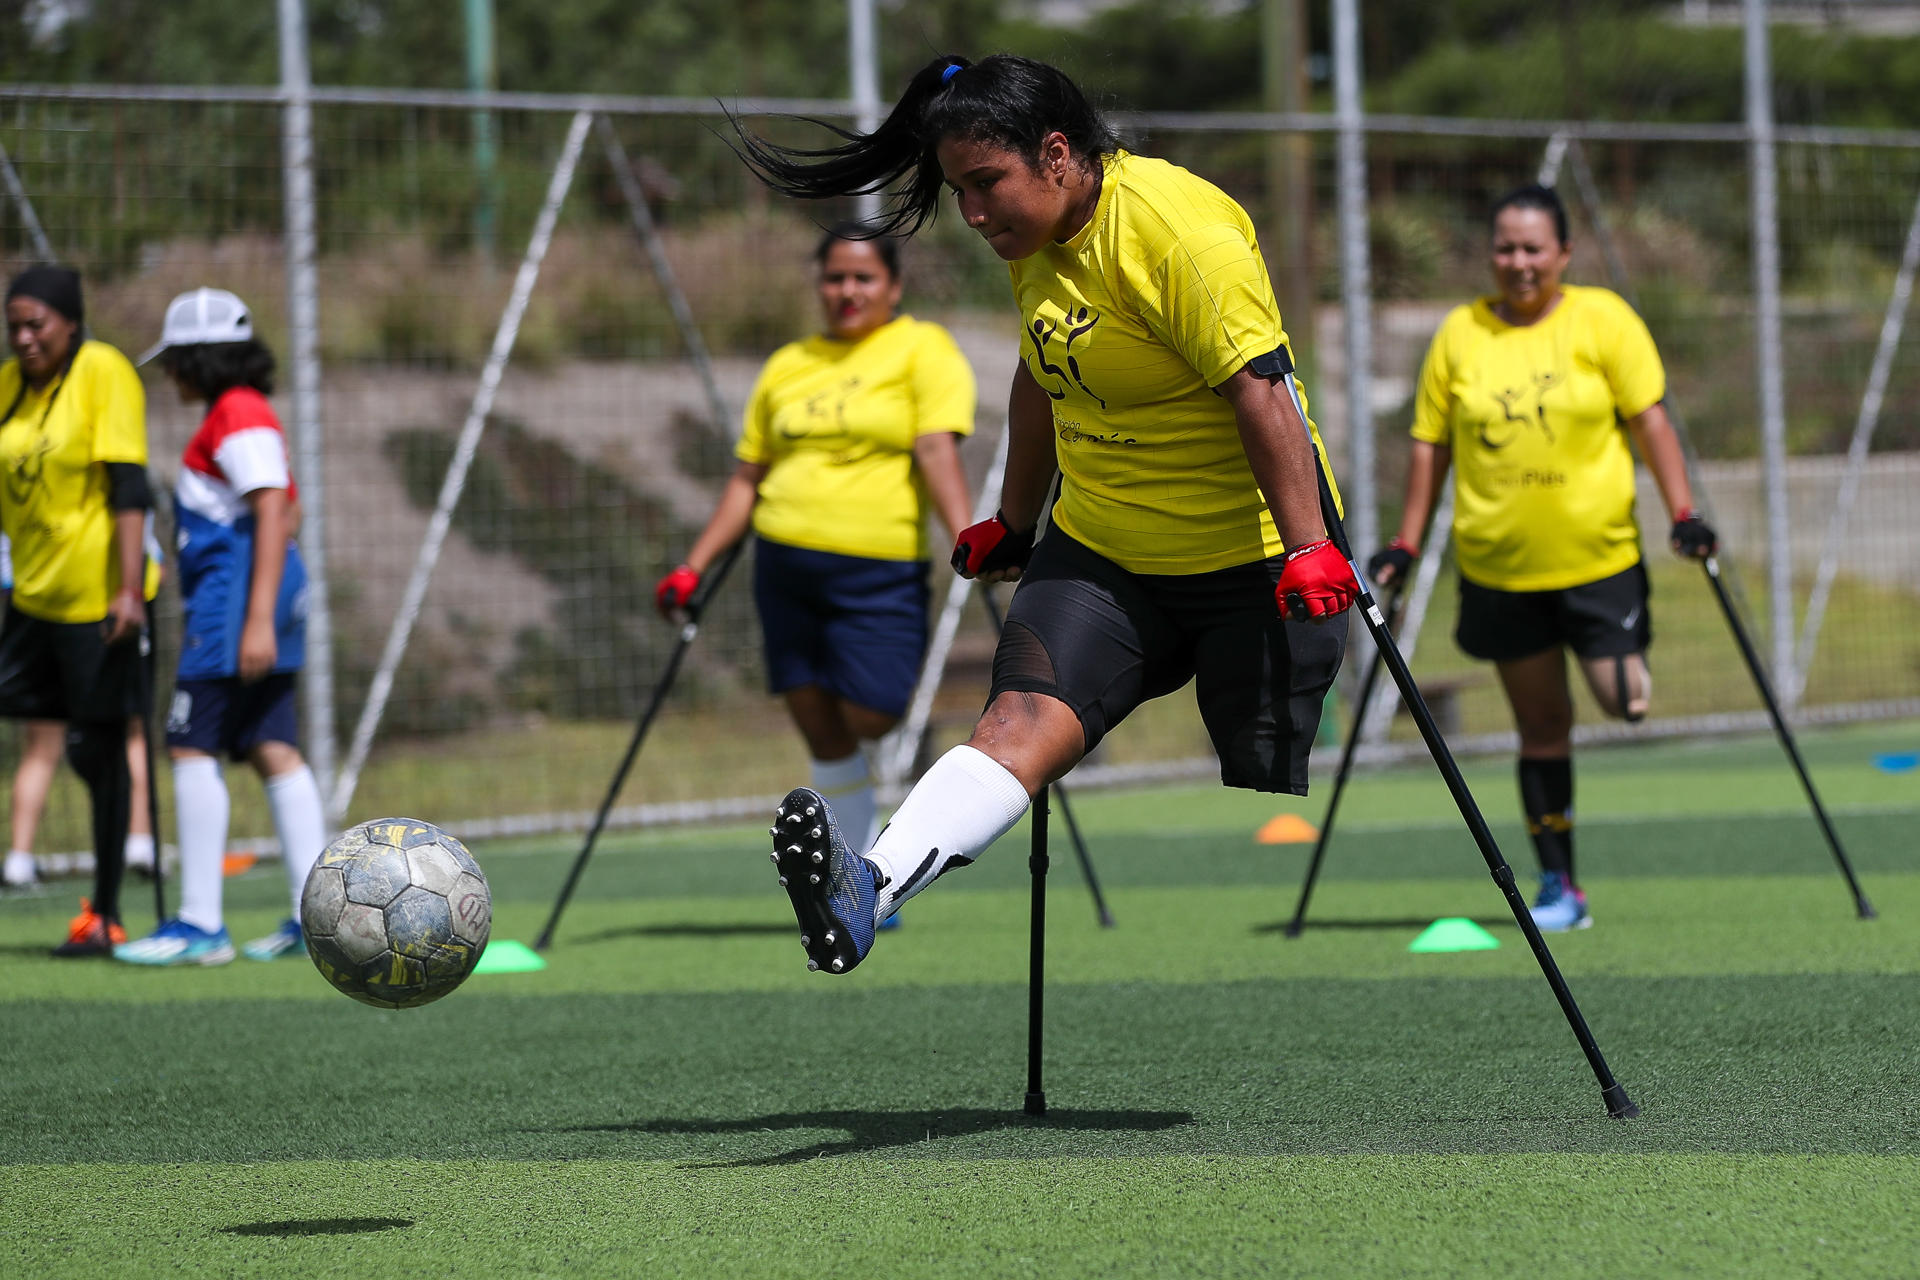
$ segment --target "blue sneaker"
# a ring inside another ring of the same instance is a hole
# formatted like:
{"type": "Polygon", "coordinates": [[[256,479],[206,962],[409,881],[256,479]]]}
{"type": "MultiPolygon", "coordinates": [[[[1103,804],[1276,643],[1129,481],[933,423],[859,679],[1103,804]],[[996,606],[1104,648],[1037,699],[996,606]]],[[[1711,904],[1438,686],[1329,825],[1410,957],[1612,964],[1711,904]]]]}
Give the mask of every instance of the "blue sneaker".
{"type": "Polygon", "coordinates": [[[1540,892],[1530,913],[1536,926],[1541,932],[1560,932],[1589,928],[1592,923],[1584,893],[1575,887],[1566,873],[1555,871],[1542,872],[1540,892]]]}
{"type": "Polygon", "coordinates": [[[901,928],[901,918],[898,912],[890,914],[875,927],[879,931],[892,931],[901,928]]]}
{"type": "Polygon", "coordinates": [[[198,965],[209,966],[227,964],[235,958],[235,952],[226,928],[209,933],[177,917],[167,921],[147,937],[115,946],[113,953],[116,959],[130,963],[151,966],[198,965]]]}
{"type": "Polygon", "coordinates": [[[788,794],[776,813],[772,857],[796,915],[810,970],[844,973],[858,965],[871,950],[875,934],[875,902],[882,877],[873,863],[852,853],[842,837],[827,801],[811,788],[796,788],[788,794]]]}
{"type": "Polygon", "coordinates": [[[258,961],[271,961],[287,953],[304,948],[304,939],[301,927],[297,919],[289,918],[271,933],[243,945],[242,953],[250,959],[258,961]]]}

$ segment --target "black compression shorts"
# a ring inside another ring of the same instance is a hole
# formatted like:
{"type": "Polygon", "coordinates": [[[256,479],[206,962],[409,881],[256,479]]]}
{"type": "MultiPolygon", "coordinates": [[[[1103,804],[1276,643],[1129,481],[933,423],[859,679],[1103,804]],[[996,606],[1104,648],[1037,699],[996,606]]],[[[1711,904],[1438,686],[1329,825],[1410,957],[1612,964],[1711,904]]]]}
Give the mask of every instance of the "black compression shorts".
{"type": "Polygon", "coordinates": [[[1316,624],[1281,618],[1274,601],[1281,558],[1192,575],[1148,575],[1131,573],[1054,528],[1040,541],[1013,597],[994,661],[992,691],[1048,694],[1070,706],[1081,722],[1088,752],[1133,709],[1195,680],[1198,705],[1221,764],[1223,784],[1262,791],[1306,794],[1308,756],[1325,700],[1344,655],[1347,627],[1344,616],[1316,624]]]}
{"type": "Polygon", "coordinates": [[[1621,657],[1646,651],[1652,638],[1648,607],[1650,588],[1644,562],[1596,581],[1556,590],[1517,593],[1486,587],[1462,578],[1456,642],[1470,657],[1495,662],[1518,660],[1564,645],[1582,659],[1621,657]]]}
{"type": "Polygon", "coordinates": [[[118,723],[143,714],[142,693],[152,680],[149,633],[113,646],[105,644],[101,622],[59,623],[31,617],[9,604],[0,631],[0,717],[72,721],[76,723],[118,723]]]}

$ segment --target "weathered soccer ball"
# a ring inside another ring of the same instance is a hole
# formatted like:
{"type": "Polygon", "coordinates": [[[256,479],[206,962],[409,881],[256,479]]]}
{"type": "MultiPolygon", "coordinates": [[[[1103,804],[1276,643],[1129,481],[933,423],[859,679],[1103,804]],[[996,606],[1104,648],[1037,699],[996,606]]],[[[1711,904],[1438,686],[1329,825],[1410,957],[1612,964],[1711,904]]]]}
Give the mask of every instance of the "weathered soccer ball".
{"type": "Polygon", "coordinates": [[[484,875],[460,840],[431,824],[404,817],[370,821],[347,830],[326,848],[307,879],[301,898],[301,921],[308,953],[322,975],[342,992],[366,1004],[395,1009],[425,1005],[451,992],[472,972],[488,942],[491,919],[490,891],[484,875]]]}

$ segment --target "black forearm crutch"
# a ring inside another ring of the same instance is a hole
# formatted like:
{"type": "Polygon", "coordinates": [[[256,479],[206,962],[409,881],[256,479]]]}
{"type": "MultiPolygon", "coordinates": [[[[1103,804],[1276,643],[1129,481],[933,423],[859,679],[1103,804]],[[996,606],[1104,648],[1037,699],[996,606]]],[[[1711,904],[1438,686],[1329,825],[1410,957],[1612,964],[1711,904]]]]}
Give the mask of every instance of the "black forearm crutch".
{"type": "Polygon", "coordinates": [[[719,562],[709,570],[688,601],[678,639],[650,699],[638,721],[630,741],[546,923],[533,947],[538,952],[546,949],[568,903],[653,720],[662,707],[684,657],[698,633],[702,615],[747,543],[744,537],[725,552],[719,562]]]}
{"type": "Polygon", "coordinates": [[[1049,869],[1048,824],[1049,788],[1042,788],[1031,807],[1031,844],[1029,860],[1031,880],[1028,1078],[1023,1108],[1026,1114],[1040,1116],[1046,1114],[1046,1103],[1042,1080],[1046,877],[1049,869]]]}
{"type": "Polygon", "coordinates": [[[1859,919],[1873,919],[1877,914],[1865,896],[1814,786],[1789,728],[1785,721],[1759,658],[1721,579],[1717,557],[1709,555],[1702,562],[1706,576],[1761,696],[1776,732],[1811,805],[1813,812],[1855,901],[1859,919]]]}
{"type": "MultiPolygon", "coordinates": [[[[1090,890],[1101,927],[1112,928],[1115,922],[1107,906],[1084,840],[1070,807],[1067,793],[1063,783],[1055,781],[1050,788],[1060,805],[1077,858],[1090,890]]],[[[980,597],[997,633],[1004,628],[1004,618],[985,583],[981,585],[980,597]]]]}
{"type": "MultiPolygon", "coordinates": [[[[1313,453],[1320,506],[1328,536],[1348,564],[1358,588],[1357,604],[1386,668],[1391,675],[1496,883],[1502,892],[1600,1085],[1609,1116],[1617,1119],[1638,1116],[1638,1109],[1612,1074],[1515,883],[1514,874],[1497,845],[1398,648],[1350,548],[1332,493],[1325,466],[1309,431],[1309,446],[1313,453]]],[[[1295,380],[1290,354],[1283,348],[1249,363],[1254,374],[1283,383],[1305,430],[1307,420],[1295,380]]],[[[1364,411],[1355,417],[1364,422],[1364,411]]]]}
{"type": "MultiPolygon", "coordinates": [[[[1362,680],[1330,797],[1302,884],[1293,916],[1283,931],[1287,938],[1298,938],[1304,926],[1304,919],[1332,832],[1382,664],[1381,653],[1376,649],[1362,680]]],[[[1402,573],[1391,586],[1387,612],[1389,630],[1398,625],[1406,573],[1402,573]]]]}
{"type": "Polygon", "coordinates": [[[147,780],[147,807],[153,843],[153,878],[156,921],[162,925],[167,921],[164,862],[164,843],[161,830],[158,796],[159,780],[155,771],[154,732],[154,665],[157,660],[153,624],[153,610],[158,597],[149,603],[149,623],[136,640],[146,651],[136,656],[140,668],[142,737],[147,780]]]}

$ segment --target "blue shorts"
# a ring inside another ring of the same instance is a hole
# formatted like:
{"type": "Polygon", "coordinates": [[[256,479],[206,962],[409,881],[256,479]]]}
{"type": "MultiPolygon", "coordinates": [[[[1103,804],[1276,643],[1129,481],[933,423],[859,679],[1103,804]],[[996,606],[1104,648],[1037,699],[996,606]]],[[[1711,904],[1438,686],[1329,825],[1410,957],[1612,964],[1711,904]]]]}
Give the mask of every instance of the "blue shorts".
{"type": "Polygon", "coordinates": [[[177,681],[166,724],[168,746],[194,749],[216,757],[224,753],[235,761],[245,760],[253,748],[267,741],[298,745],[295,689],[297,672],[280,672],[248,685],[234,677],[177,681]]]}
{"type": "Polygon", "coordinates": [[[797,548],[761,538],[755,549],[754,593],[763,628],[765,657],[770,691],[777,694],[805,685],[816,685],[847,702],[894,717],[906,712],[928,643],[929,562],[879,560],[797,548]]]}

